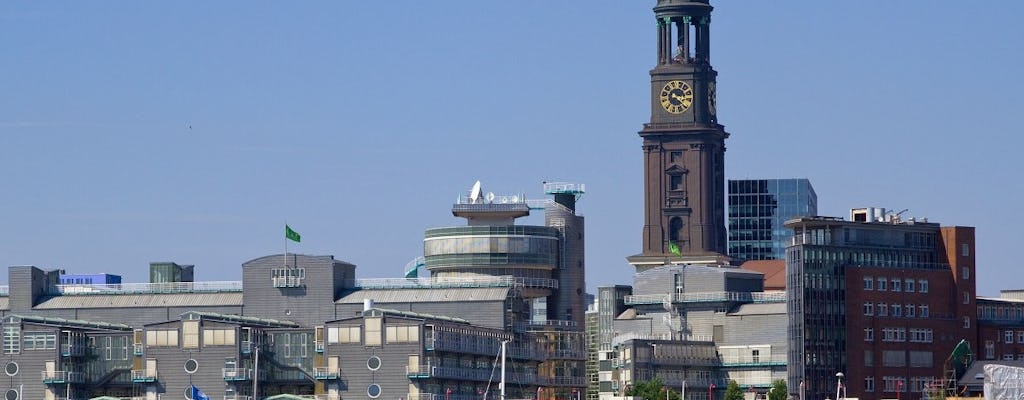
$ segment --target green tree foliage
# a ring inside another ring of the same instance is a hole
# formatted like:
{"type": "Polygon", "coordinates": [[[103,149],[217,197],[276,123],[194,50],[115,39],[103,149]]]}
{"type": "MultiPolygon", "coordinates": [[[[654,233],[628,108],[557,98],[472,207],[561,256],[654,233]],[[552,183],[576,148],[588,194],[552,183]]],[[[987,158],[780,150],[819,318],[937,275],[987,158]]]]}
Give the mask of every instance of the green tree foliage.
{"type": "Polygon", "coordinates": [[[772,385],[768,393],[768,400],[786,400],[788,393],[788,388],[785,380],[779,379],[772,383],[772,385]]]}
{"type": "Polygon", "coordinates": [[[632,386],[626,392],[627,396],[641,397],[647,400],[681,400],[679,392],[665,386],[658,377],[650,381],[639,381],[633,382],[632,386]]]}
{"type": "Polygon", "coordinates": [[[727,386],[725,394],[725,400],[744,400],[744,393],[735,380],[730,380],[727,386]]]}

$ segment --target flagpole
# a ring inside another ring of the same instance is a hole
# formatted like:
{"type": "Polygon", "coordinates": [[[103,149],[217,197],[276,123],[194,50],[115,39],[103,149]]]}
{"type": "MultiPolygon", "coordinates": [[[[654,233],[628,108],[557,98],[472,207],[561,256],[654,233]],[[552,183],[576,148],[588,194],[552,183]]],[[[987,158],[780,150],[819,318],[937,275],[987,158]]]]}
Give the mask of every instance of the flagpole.
{"type": "Polygon", "coordinates": [[[285,221],[286,228],[286,232],[284,244],[284,250],[285,248],[284,255],[284,260],[285,266],[283,267],[287,268],[288,266],[287,258],[288,254],[288,240],[287,230],[288,228],[287,221],[285,221]]]}

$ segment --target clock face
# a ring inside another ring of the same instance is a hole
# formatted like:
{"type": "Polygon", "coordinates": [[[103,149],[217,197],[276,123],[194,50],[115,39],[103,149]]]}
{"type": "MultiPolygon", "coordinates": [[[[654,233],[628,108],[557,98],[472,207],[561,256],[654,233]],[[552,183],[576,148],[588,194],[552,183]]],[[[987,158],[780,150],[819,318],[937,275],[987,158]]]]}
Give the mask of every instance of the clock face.
{"type": "Polygon", "coordinates": [[[710,82],[708,89],[708,104],[709,110],[711,115],[716,115],[717,113],[716,87],[716,82],[710,82]]]}
{"type": "Polygon", "coordinates": [[[693,101],[693,91],[690,85],[686,82],[677,80],[673,80],[666,83],[660,93],[660,102],[663,108],[668,112],[674,114],[680,114],[689,109],[693,101]]]}

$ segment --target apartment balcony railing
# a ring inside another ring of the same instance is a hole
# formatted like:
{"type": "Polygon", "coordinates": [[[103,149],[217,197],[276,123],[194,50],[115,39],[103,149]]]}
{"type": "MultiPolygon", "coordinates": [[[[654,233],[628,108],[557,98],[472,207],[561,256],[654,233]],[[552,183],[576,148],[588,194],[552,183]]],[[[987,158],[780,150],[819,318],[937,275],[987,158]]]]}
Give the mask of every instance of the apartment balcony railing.
{"type": "Polygon", "coordinates": [[[144,383],[155,382],[158,378],[156,370],[131,370],[131,379],[133,383],[144,383]]]}
{"type": "Polygon", "coordinates": [[[84,381],[84,376],[81,372],[65,371],[41,371],[42,382],[46,384],[80,383],[84,381]]]}
{"type": "Polygon", "coordinates": [[[339,400],[341,399],[340,395],[334,394],[336,395],[324,394],[319,394],[317,395],[309,396],[310,399],[315,400],[339,400]]]}
{"type": "MultiPolygon", "coordinates": [[[[492,356],[497,354],[501,346],[499,341],[472,335],[464,335],[448,332],[434,332],[432,336],[426,338],[424,342],[425,349],[429,351],[443,351],[492,356]]],[[[508,357],[516,359],[543,360],[547,357],[541,349],[530,347],[511,346],[506,348],[506,353],[508,357]]]]}
{"type": "Polygon", "coordinates": [[[240,395],[234,395],[230,396],[223,396],[223,400],[252,400],[252,396],[240,395]]]}
{"type": "Polygon", "coordinates": [[[787,355],[773,355],[769,357],[760,356],[756,357],[748,355],[740,357],[723,357],[720,364],[724,367],[758,367],[785,366],[787,363],[787,355]]]}
{"type": "Polygon", "coordinates": [[[548,358],[554,359],[567,360],[585,360],[587,356],[587,352],[584,350],[554,350],[548,352],[548,358]]]}
{"type": "Polygon", "coordinates": [[[545,379],[549,381],[549,385],[556,386],[561,386],[582,387],[587,386],[586,379],[585,377],[563,376],[559,377],[558,376],[545,379]]]}
{"type": "Polygon", "coordinates": [[[248,368],[222,368],[222,376],[225,381],[246,381],[252,379],[252,370],[248,368]]]}
{"type": "Polygon", "coordinates": [[[324,367],[315,367],[313,373],[314,378],[318,380],[332,380],[339,379],[340,375],[340,372],[338,368],[324,367]]]}

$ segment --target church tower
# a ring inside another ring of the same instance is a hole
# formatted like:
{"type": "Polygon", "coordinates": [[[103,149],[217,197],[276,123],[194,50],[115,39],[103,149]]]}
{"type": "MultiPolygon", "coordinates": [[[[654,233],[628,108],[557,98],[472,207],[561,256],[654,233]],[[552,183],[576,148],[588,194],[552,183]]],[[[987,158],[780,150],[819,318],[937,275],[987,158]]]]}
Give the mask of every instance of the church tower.
{"type": "Polygon", "coordinates": [[[715,90],[717,72],[710,65],[710,16],[712,9],[707,0],[659,0],[655,8],[657,40],[656,66],[651,71],[651,118],[639,133],[643,141],[645,223],[643,229],[642,253],[629,257],[628,261],[640,271],[669,263],[687,262],[718,263],[727,261],[724,204],[724,141],[729,135],[717,121],[715,90]]]}

